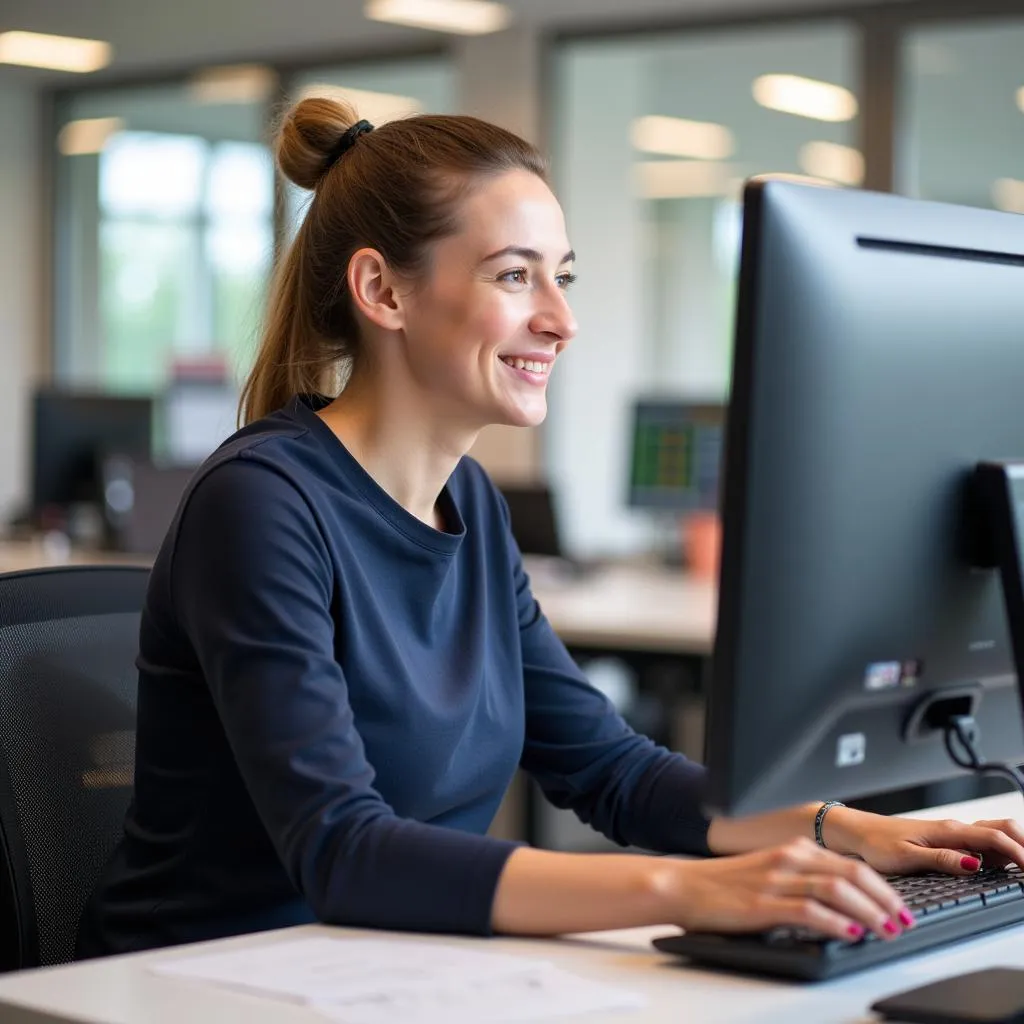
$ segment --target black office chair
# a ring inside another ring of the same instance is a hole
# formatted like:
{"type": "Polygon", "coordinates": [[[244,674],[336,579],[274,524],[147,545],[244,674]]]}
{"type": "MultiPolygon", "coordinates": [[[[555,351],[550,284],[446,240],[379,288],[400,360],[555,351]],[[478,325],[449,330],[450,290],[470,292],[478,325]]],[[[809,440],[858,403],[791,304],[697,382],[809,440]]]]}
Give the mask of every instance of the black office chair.
{"type": "Polygon", "coordinates": [[[0,971],[71,961],[79,916],[105,862],[120,837],[131,790],[134,755],[139,620],[149,574],[145,567],[87,567],[44,569],[0,575],[0,971]]]}

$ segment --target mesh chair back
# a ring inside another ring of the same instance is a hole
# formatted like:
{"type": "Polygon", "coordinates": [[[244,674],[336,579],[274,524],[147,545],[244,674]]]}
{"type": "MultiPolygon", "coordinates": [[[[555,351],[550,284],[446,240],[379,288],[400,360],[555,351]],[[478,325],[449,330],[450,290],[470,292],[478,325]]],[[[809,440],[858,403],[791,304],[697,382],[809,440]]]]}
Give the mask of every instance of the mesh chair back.
{"type": "Polygon", "coordinates": [[[144,567],[87,567],[45,569],[0,575],[0,970],[66,962],[72,959],[79,916],[107,858],[122,834],[124,816],[130,797],[133,772],[139,624],[149,573],[144,567]]]}

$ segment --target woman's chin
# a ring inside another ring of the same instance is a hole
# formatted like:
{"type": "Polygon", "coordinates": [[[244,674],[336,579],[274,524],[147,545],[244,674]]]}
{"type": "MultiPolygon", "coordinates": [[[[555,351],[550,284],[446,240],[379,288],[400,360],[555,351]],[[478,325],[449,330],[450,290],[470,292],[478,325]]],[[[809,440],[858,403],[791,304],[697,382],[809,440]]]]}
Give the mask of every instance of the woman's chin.
{"type": "Polygon", "coordinates": [[[503,425],[519,427],[536,427],[543,423],[547,413],[546,401],[533,402],[528,405],[522,405],[511,408],[505,410],[506,416],[500,421],[503,425]]]}

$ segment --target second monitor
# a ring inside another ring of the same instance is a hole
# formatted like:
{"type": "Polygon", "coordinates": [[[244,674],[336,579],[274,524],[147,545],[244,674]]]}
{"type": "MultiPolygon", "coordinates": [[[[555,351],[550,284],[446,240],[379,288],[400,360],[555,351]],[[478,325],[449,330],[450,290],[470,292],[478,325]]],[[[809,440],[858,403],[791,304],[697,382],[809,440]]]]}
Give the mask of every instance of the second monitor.
{"type": "Polygon", "coordinates": [[[721,403],[645,398],[634,403],[632,439],[627,502],[630,507],[674,514],[701,512],[717,512],[719,505],[719,487],[725,408],[721,403]]]}

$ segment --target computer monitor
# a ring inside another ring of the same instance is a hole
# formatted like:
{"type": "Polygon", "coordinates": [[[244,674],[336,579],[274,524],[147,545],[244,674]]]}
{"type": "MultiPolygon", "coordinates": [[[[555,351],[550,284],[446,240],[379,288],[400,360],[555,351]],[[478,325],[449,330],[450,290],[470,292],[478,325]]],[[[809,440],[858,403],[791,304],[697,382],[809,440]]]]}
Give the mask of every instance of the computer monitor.
{"type": "Polygon", "coordinates": [[[32,513],[37,517],[47,507],[65,508],[78,501],[101,504],[101,466],[104,455],[110,451],[129,451],[149,456],[152,442],[153,403],[150,398],[61,389],[40,389],[34,396],[33,420],[32,513]]]}
{"type": "Polygon", "coordinates": [[[1000,576],[971,544],[990,535],[971,521],[974,469],[982,459],[1024,457],[1024,217],[894,197],[766,180],[746,187],[736,340],[725,461],[722,570],[708,718],[708,806],[714,813],[745,814],[816,799],[845,799],[934,783],[962,774],[944,744],[950,714],[971,711],[980,730],[977,744],[986,761],[1024,761],[1024,734],[1015,662],[1000,576]]]}
{"type": "Polygon", "coordinates": [[[724,408],[722,404],[647,398],[634,402],[631,452],[627,504],[633,508],[679,514],[694,512],[716,512],[719,506],[719,484],[723,442],[724,408]]]}
{"type": "Polygon", "coordinates": [[[503,484],[499,487],[509,509],[511,531],[521,552],[525,555],[534,555],[559,558],[564,556],[552,492],[549,486],[542,484],[503,484]]]}
{"type": "Polygon", "coordinates": [[[119,551],[155,555],[160,549],[187,486],[196,470],[190,465],[157,464],[147,457],[121,453],[110,453],[102,460],[103,514],[110,546],[119,551]]]}

